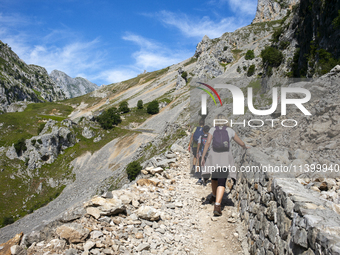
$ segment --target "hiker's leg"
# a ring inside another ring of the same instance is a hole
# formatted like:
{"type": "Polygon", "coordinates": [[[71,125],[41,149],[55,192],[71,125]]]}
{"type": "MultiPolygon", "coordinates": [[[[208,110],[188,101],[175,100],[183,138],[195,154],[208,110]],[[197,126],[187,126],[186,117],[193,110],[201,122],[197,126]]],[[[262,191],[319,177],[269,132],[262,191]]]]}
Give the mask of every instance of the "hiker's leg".
{"type": "Polygon", "coordinates": [[[213,196],[216,196],[216,194],[218,183],[217,179],[212,179],[211,182],[212,192],[213,196]]]}
{"type": "Polygon", "coordinates": [[[193,170],[195,173],[195,168],[197,161],[196,163],[197,159],[196,157],[197,155],[197,147],[193,147],[192,150],[194,158],[193,159],[193,170]]]}
{"type": "Polygon", "coordinates": [[[222,201],[223,196],[225,191],[226,179],[227,178],[219,178],[217,182],[216,197],[216,203],[219,203],[219,205],[222,201]]]}

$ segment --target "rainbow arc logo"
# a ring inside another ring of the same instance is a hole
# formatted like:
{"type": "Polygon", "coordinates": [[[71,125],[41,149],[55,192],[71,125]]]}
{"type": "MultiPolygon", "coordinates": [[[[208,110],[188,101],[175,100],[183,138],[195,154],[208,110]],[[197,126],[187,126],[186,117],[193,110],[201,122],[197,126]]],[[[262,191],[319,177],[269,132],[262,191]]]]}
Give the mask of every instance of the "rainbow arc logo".
{"type": "MultiPolygon", "coordinates": [[[[222,101],[219,95],[215,89],[211,86],[207,84],[201,82],[197,82],[200,84],[207,87],[208,88],[216,95],[221,105],[222,106],[223,106],[222,101]]],[[[206,92],[213,100],[216,106],[217,106],[216,100],[215,99],[212,93],[206,89],[199,87],[195,87],[202,90],[206,92]]],[[[202,97],[204,96],[206,95],[202,95],[202,97]]]]}

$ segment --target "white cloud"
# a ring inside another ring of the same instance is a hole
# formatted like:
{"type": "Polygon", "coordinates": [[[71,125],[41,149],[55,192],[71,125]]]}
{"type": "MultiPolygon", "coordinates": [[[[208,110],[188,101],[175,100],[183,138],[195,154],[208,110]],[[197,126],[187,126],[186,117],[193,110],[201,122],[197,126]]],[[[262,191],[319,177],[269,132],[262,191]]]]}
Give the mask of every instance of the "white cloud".
{"type": "Polygon", "coordinates": [[[135,61],[132,65],[121,67],[114,69],[104,71],[98,76],[104,79],[110,83],[117,82],[135,77],[139,74],[143,72],[144,70],[151,71],[166,67],[175,64],[184,60],[192,56],[194,54],[190,51],[180,51],[172,50],[159,43],[154,41],[135,34],[127,33],[121,38],[127,41],[130,41],[138,45],[140,49],[131,54],[135,61]]]}
{"type": "Polygon", "coordinates": [[[76,77],[80,73],[87,73],[87,78],[91,76],[102,67],[105,57],[105,53],[100,49],[101,43],[98,38],[91,41],[83,41],[73,34],[73,38],[69,37],[70,31],[64,30],[52,31],[50,34],[42,36],[29,34],[23,31],[17,32],[14,31],[8,27],[2,27],[0,31],[1,40],[9,45],[16,54],[28,64],[34,64],[44,67],[49,73],[55,69],[62,71],[72,77],[76,77]],[[59,39],[64,37],[69,39],[67,41],[59,39]],[[34,43],[32,39],[34,37],[36,43],[34,43]]]}
{"type": "Polygon", "coordinates": [[[124,67],[126,68],[122,68],[116,69],[106,70],[100,73],[96,78],[103,79],[101,80],[106,80],[108,83],[109,84],[118,82],[130,79],[131,78],[135,77],[141,72],[136,71],[131,69],[131,67],[124,67]]]}
{"type": "Polygon", "coordinates": [[[257,0],[241,0],[243,1],[237,0],[222,0],[223,2],[227,2],[234,13],[239,12],[239,15],[255,15],[257,7],[257,0]]]}
{"type": "Polygon", "coordinates": [[[187,37],[194,37],[201,38],[205,35],[210,36],[208,37],[213,38],[220,37],[224,33],[233,31],[238,28],[244,25],[242,18],[237,19],[233,17],[224,18],[217,22],[212,20],[206,16],[200,19],[190,18],[185,14],[177,14],[167,11],[162,11],[156,16],[164,23],[173,26],[177,28],[187,37]]]}
{"type": "Polygon", "coordinates": [[[129,33],[122,37],[124,40],[131,41],[135,43],[140,46],[140,50],[135,52],[132,56],[134,57],[136,62],[135,65],[138,69],[149,69],[160,68],[168,66],[179,62],[191,56],[193,52],[179,51],[175,51],[168,48],[161,44],[145,38],[141,36],[129,33]]]}

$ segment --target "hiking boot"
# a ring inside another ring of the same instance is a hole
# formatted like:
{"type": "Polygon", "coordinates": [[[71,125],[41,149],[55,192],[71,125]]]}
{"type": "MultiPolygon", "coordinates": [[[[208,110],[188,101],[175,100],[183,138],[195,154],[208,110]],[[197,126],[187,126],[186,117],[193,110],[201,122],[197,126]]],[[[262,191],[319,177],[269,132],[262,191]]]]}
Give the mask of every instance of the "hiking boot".
{"type": "Polygon", "coordinates": [[[213,214],[216,216],[221,216],[222,214],[221,209],[221,205],[216,205],[215,203],[214,208],[213,214]]]}
{"type": "Polygon", "coordinates": [[[198,180],[196,183],[196,185],[202,185],[203,183],[203,181],[202,180],[198,180]]]}
{"type": "Polygon", "coordinates": [[[215,196],[211,196],[209,200],[210,205],[211,204],[216,202],[216,197],[215,196]]]}

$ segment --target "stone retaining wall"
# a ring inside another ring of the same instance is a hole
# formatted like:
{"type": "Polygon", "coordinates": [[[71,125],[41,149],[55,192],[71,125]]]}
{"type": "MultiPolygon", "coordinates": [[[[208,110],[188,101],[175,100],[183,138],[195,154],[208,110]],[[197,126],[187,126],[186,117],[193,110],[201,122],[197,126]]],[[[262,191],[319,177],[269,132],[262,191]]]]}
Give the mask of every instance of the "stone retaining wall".
{"type": "MultiPolygon", "coordinates": [[[[340,254],[340,216],[336,211],[340,212],[340,207],[332,202],[318,198],[318,192],[307,189],[293,178],[279,178],[272,174],[267,173],[257,174],[242,173],[239,177],[234,195],[234,201],[240,212],[242,222],[248,230],[247,236],[250,255],[251,254],[340,254]]],[[[252,166],[271,163],[275,165],[267,155],[253,148],[248,150],[241,161],[240,165],[248,165],[252,166]]]]}

